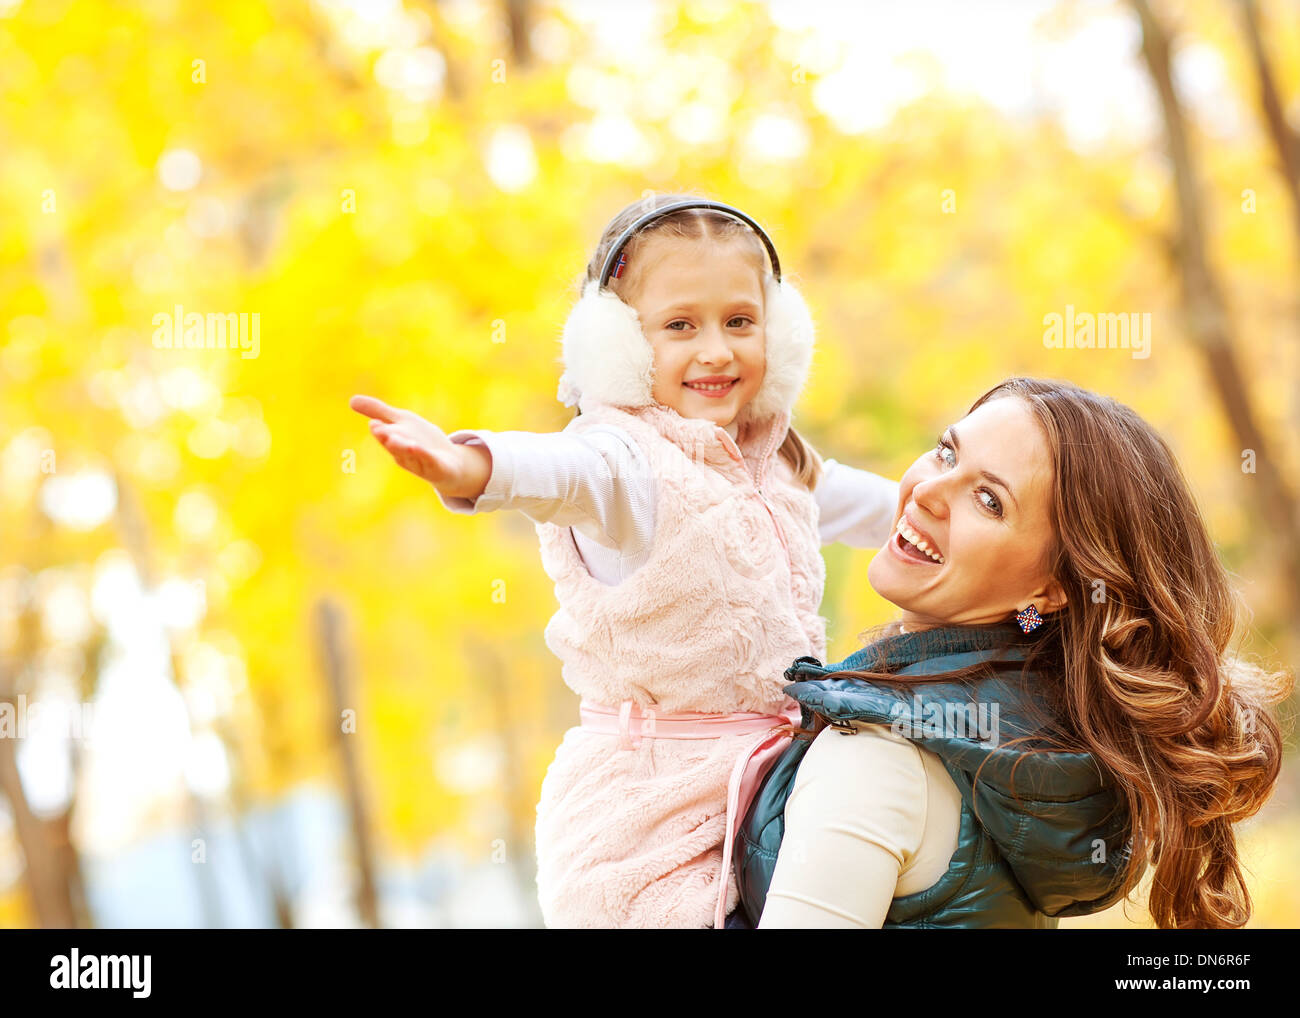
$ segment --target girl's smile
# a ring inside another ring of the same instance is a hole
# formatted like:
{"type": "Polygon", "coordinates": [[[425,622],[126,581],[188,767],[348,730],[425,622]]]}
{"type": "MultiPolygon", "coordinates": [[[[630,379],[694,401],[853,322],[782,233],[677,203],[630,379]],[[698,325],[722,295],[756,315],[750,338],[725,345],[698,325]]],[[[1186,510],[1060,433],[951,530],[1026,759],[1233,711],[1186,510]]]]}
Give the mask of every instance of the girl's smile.
{"type": "Polygon", "coordinates": [[[706,398],[713,399],[719,399],[725,397],[737,383],[739,379],[735,377],[717,376],[715,375],[682,383],[684,387],[706,398]]]}

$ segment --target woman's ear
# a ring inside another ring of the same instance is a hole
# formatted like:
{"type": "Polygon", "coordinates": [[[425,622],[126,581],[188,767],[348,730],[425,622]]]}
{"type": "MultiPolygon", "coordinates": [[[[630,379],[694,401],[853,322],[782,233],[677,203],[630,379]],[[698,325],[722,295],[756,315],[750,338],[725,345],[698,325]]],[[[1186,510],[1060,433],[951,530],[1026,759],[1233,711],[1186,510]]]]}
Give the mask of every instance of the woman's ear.
{"type": "Polygon", "coordinates": [[[1044,616],[1064,608],[1068,602],[1068,598],[1062,585],[1054,579],[1049,578],[1045,584],[1030,597],[1028,603],[1034,604],[1039,614],[1044,616]]]}

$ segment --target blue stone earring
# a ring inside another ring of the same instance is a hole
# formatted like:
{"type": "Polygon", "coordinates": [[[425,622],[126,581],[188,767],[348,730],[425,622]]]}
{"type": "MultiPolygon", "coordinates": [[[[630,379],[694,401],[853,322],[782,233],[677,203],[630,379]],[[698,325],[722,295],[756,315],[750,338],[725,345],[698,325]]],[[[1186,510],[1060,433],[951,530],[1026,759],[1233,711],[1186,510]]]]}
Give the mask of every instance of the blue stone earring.
{"type": "Polygon", "coordinates": [[[1035,605],[1032,604],[1022,611],[1016,614],[1015,618],[1024,633],[1028,634],[1037,628],[1042,624],[1043,620],[1037,611],[1035,605]]]}

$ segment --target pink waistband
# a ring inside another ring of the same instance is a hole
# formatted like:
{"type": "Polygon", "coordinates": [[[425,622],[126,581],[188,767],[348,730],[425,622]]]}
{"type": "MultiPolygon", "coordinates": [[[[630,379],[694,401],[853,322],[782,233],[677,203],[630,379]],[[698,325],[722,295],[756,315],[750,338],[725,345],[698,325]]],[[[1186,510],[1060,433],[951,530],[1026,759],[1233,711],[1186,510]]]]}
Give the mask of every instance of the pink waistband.
{"type": "Polygon", "coordinates": [[[738,754],[728,781],[727,825],[723,843],[718,896],[715,907],[714,929],[724,929],[726,899],[730,884],[734,843],[745,814],[764,777],[783,752],[790,734],[773,731],[781,726],[800,723],[801,713],[797,704],[791,704],[780,714],[744,712],[725,714],[690,713],[658,714],[651,708],[643,710],[631,700],[625,700],[618,709],[584,700],[580,704],[581,728],[594,732],[619,736],[620,751],[640,746],[642,738],[703,739],[732,735],[754,736],[738,754]]]}
{"type": "Polygon", "coordinates": [[[791,721],[798,723],[799,715],[796,707],[793,713],[771,714],[754,712],[716,713],[660,713],[651,708],[642,709],[631,700],[625,700],[618,709],[584,700],[580,704],[581,727],[595,732],[620,736],[620,748],[636,748],[643,738],[691,739],[707,739],[733,735],[757,734],[791,721]]]}

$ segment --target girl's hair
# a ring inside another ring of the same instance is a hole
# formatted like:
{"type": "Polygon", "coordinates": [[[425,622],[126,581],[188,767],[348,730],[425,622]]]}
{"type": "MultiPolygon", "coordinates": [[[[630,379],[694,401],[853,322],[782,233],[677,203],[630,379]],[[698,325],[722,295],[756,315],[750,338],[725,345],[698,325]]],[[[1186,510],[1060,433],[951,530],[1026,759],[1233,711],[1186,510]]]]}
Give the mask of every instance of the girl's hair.
{"type": "MultiPolygon", "coordinates": [[[[1132,826],[1132,858],[1123,893],[1131,893],[1148,863],[1154,870],[1148,910],[1159,928],[1244,926],[1253,907],[1240,864],[1232,825],[1255,814],[1273,791],[1281,764],[1282,736],[1272,706],[1290,694],[1293,675],[1267,672],[1228,651],[1241,607],[1176,460],[1161,438],[1133,409],[1065,382],[1012,377],[978,398],[971,410],[997,398],[1024,399],[1045,435],[1053,463],[1053,546],[1048,551],[1049,572],[1066,590],[1069,602],[1043,624],[1026,665],[1044,681],[1034,690],[1059,723],[1047,728],[1059,749],[1087,752],[1119,782],[1132,826]]],[[[903,682],[881,670],[837,673],[880,682],[903,682]]],[[[908,681],[972,678],[979,668],[908,681]]]]}
{"type": "MultiPolygon", "coordinates": [[[[770,273],[765,249],[758,237],[748,225],[723,213],[707,209],[686,209],[663,216],[639,230],[623,249],[629,270],[617,279],[610,279],[606,286],[626,302],[636,292],[642,277],[640,260],[635,256],[648,238],[654,236],[674,237],[691,240],[709,240],[726,243],[741,242],[751,245],[764,282],[770,273]]],[[[608,223],[586,268],[583,284],[598,279],[606,256],[617,239],[639,217],[651,211],[680,201],[697,200],[703,196],[681,193],[656,194],[627,206],[608,223]]],[[[823,467],[820,456],[791,426],[779,449],[779,454],[790,467],[796,478],[811,490],[815,488],[823,467]]]]}

